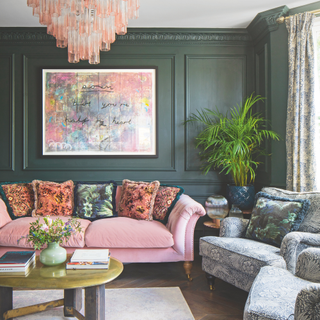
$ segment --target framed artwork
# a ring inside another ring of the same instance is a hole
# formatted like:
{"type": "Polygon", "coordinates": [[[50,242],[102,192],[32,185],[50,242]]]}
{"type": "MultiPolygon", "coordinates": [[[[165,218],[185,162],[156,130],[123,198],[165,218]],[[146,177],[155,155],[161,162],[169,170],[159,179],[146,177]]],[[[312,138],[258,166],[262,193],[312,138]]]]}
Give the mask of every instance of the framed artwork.
{"type": "Polygon", "coordinates": [[[148,156],[153,157],[157,156],[156,135],[157,130],[156,125],[156,69],[152,68],[144,69],[64,69],[58,70],[42,69],[43,91],[43,140],[42,151],[43,155],[57,156],[70,155],[121,156],[148,156]]]}

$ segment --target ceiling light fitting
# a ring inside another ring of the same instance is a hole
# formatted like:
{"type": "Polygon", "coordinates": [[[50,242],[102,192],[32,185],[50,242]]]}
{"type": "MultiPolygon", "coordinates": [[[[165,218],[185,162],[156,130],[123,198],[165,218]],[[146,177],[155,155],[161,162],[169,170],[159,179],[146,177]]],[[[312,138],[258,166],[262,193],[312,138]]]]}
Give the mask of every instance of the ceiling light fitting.
{"type": "Polygon", "coordinates": [[[27,0],[27,5],[33,8],[33,15],[39,17],[40,24],[47,25],[47,33],[55,37],[57,47],[62,48],[68,47],[68,61],[71,63],[77,63],[81,60],[89,60],[89,64],[96,64],[100,63],[100,51],[109,51],[111,44],[117,39],[115,34],[122,35],[127,33],[128,20],[138,18],[139,14],[139,0],[27,0]]]}

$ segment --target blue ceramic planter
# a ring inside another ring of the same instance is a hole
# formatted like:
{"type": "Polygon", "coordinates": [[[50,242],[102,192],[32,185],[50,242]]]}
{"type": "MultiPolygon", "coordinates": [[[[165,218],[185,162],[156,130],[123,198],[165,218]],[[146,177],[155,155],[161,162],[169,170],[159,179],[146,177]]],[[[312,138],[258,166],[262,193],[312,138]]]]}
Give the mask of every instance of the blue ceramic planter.
{"type": "Polygon", "coordinates": [[[243,210],[249,210],[253,208],[255,195],[255,189],[253,185],[243,186],[241,186],[227,185],[227,193],[226,197],[230,206],[233,204],[237,204],[240,209],[243,210]]]}

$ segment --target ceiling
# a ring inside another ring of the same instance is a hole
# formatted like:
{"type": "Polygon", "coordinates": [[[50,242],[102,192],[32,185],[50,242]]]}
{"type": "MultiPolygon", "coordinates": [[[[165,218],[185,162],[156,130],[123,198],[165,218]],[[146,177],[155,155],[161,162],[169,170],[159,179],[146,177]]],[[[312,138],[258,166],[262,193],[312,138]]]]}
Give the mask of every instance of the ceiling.
{"type": "MultiPolygon", "coordinates": [[[[152,27],[169,28],[244,28],[251,22],[258,13],[284,5],[291,9],[297,7],[308,4],[315,1],[309,0],[245,0],[241,1],[237,0],[140,0],[140,15],[139,19],[129,21],[129,27],[143,27],[148,28],[152,27]]],[[[27,0],[1,0],[0,21],[0,27],[41,27],[37,18],[32,16],[32,8],[27,7],[27,0]]]]}

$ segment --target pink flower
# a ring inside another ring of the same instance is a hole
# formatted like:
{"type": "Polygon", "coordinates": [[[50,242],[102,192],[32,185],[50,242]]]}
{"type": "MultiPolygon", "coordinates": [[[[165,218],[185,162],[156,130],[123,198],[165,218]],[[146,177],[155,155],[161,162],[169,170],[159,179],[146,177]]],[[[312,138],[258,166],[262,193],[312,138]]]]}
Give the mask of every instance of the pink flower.
{"type": "Polygon", "coordinates": [[[48,232],[49,231],[49,227],[46,225],[42,225],[40,229],[46,232],[48,232]]]}

